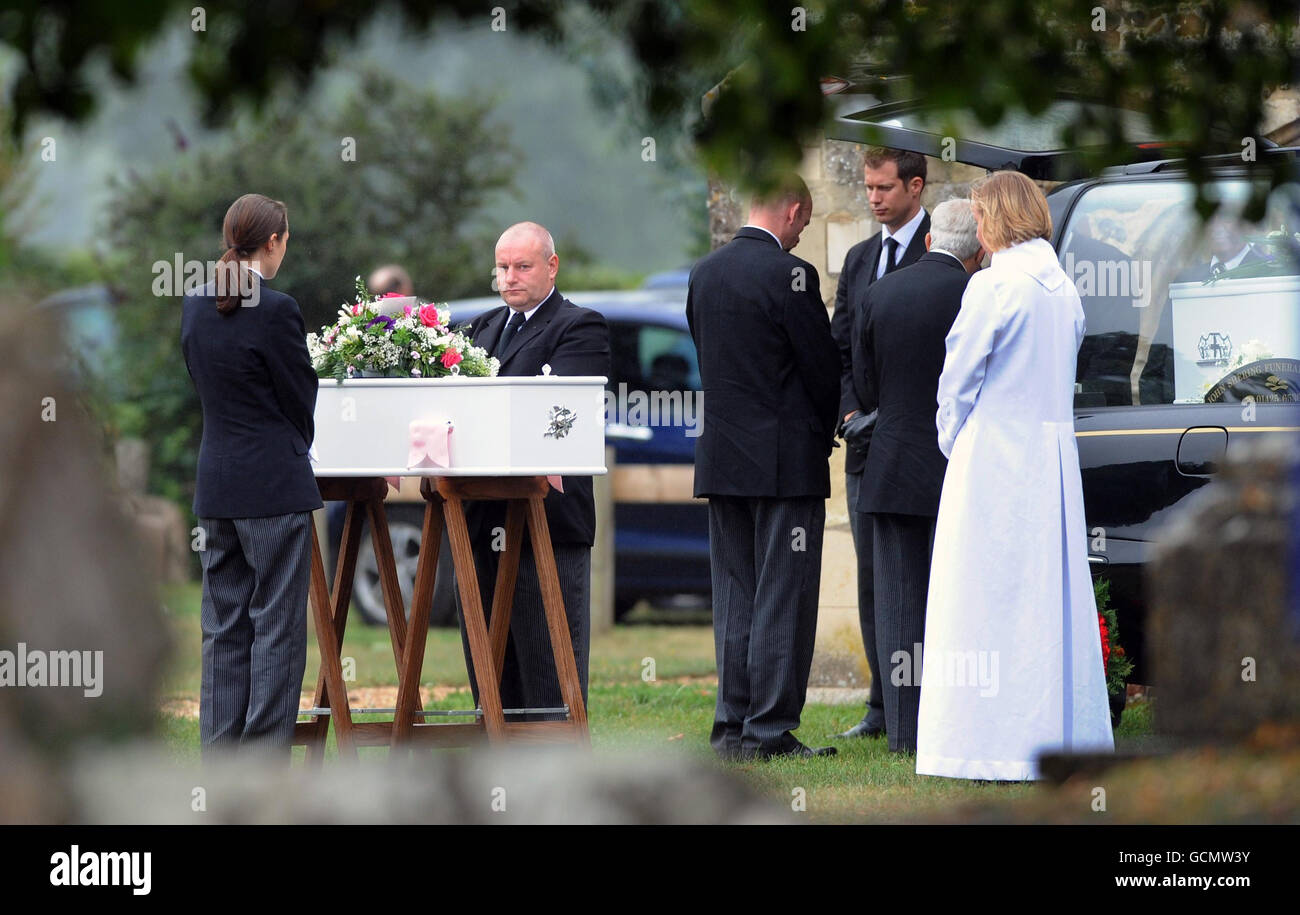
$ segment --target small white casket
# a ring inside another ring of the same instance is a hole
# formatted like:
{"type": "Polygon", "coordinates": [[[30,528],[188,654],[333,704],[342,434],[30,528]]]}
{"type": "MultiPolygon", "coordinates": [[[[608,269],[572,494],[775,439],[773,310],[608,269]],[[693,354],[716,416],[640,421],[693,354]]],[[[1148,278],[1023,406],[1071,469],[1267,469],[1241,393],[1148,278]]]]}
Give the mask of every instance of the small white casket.
{"type": "Polygon", "coordinates": [[[432,379],[370,378],[340,381],[321,379],[316,406],[313,466],[317,476],[481,476],[596,475],[607,473],[604,458],[604,377],[546,376],[521,377],[448,377],[432,379]]]}
{"type": "Polygon", "coordinates": [[[1259,348],[1274,357],[1300,357],[1300,276],[1273,277],[1223,279],[1211,284],[1176,283],[1169,286],[1173,330],[1175,402],[1202,403],[1207,390],[1226,376],[1242,354],[1247,364],[1261,357],[1251,352],[1259,348]]]}

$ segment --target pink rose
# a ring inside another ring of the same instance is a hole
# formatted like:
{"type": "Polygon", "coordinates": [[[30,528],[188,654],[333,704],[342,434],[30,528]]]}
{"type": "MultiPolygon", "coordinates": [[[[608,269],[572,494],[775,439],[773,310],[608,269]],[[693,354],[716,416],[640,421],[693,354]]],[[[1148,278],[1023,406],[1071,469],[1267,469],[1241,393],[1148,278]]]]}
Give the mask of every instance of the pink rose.
{"type": "Polygon", "coordinates": [[[463,357],[455,347],[449,347],[444,353],[441,359],[443,366],[449,369],[461,362],[463,357]]]}
{"type": "Polygon", "coordinates": [[[427,327],[436,327],[439,325],[437,309],[435,305],[431,304],[423,305],[419,310],[419,317],[422,324],[427,327]]]}
{"type": "Polygon", "coordinates": [[[404,313],[407,317],[411,316],[413,310],[411,306],[408,304],[404,306],[404,313]]]}
{"type": "Polygon", "coordinates": [[[354,316],[362,314],[363,307],[360,303],[352,305],[352,313],[354,316]]]}
{"type": "Polygon", "coordinates": [[[390,292],[381,295],[377,298],[383,299],[381,298],[405,297],[401,293],[397,292],[390,292]]]}

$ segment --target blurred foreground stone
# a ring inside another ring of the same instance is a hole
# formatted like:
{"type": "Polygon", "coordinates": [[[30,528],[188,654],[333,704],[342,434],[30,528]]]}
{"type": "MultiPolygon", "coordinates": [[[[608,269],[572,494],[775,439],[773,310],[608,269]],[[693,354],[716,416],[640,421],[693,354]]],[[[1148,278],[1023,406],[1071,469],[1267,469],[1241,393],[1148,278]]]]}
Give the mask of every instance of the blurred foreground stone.
{"type": "Polygon", "coordinates": [[[717,767],[669,755],[597,753],[565,746],[428,753],[391,764],[384,755],[363,759],[358,767],[330,761],[318,772],[248,757],[181,767],[167,750],[142,745],[123,752],[83,757],[71,770],[68,822],[91,824],[559,824],[752,824],[793,822],[793,816],[717,767]],[[199,797],[205,810],[195,810],[199,797]]]}
{"type": "Polygon", "coordinates": [[[1300,723],[1300,640],[1289,605],[1288,534],[1295,503],[1294,475],[1298,441],[1294,435],[1245,435],[1252,442],[1230,455],[1214,484],[1201,490],[1168,524],[1148,568],[1147,593],[1151,595],[1146,637],[1153,657],[1157,730],[1181,741],[1200,743],[1237,741],[1262,729],[1283,730],[1300,723]]]}
{"type": "Polygon", "coordinates": [[[54,329],[0,292],[0,400],[8,414],[0,429],[0,648],[17,656],[20,643],[30,652],[102,652],[97,696],[80,686],[0,686],[0,822],[59,820],[66,815],[61,766],[83,742],[93,741],[107,745],[150,732],[156,716],[156,695],[169,638],[157,594],[138,543],[118,504],[102,443],[85,413],[58,352],[54,329]]]}
{"type": "Polygon", "coordinates": [[[1008,798],[1020,789],[991,786],[985,802],[952,804],[939,811],[916,812],[913,822],[983,824],[1142,824],[1165,825],[1200,824],[1300,824],[1300,795],[1294,788],[1300,781],[1300,749],[1295,745],[1280,747],[1272,744],[1270,735],[1262,734],[1260,739],[1232,749],[1209,746],[1165,756],[1121,762],[1097,772],[1078,772],[1058,787],[1043,786],[1008,798]]]}
{"type": "Polygon", "coordinates": [[[177,583],[189,580],[191,548],[186,518],[177,504],[169,499],[146,493],[149,474],[149,455],[147,443],[137,438],[123,438],[114,443],[117,488],[123,511],[134,527],[150,577],[159,582],[177,583]]]}

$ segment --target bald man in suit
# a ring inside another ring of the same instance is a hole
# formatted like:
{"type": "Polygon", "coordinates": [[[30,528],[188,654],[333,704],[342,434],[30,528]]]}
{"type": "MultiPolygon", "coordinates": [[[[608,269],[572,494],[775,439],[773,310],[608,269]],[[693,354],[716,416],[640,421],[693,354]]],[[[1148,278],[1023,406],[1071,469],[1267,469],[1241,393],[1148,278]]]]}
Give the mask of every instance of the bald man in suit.
{"type": "MultiPolygon", "coordinates": [[[[559,261],[550,232],[537,223],[522,222],[504,231],[496,246],[496,279],[504,304],[479,316],[469,325],[470,338],[500,360],[499,376],[537,376],[549,364],[552,375],[608,376],[610,372],[609,327],[600,312],[578,306],[563,297],[556,285],[559,261]]],[[[587,698],[590,632],[591,552],[595,534],[595,511],[591,476],[564,476],[562,492],[551,489],[544,505],[585,705],[587,698]]],[[[503,709],[557,708],[563,705],[533,555],[525,532],[502,678],[501,697],[503,709]]],[[[504,502],[468,502],[466,511],[480,587],[488,617],[500,553],[493,549],[494,531],[505,526],[504,502]]],[[[462,611],[460,615],[464,651],[476,702],[478,698],[462,611]]],[[[566,717],[561,713],[527,713],[509,716],[510,720],[557,720],[566,717]]]]}

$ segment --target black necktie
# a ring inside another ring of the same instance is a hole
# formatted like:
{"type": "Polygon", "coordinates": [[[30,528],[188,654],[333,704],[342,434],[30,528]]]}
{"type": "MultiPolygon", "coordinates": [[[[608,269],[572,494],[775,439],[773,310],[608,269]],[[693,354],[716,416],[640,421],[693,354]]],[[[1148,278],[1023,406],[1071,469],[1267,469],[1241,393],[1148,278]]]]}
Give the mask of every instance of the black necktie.
{"type": "Polygon", "coordinates": [[[894,270],[896,266],[895,255],[898,246],[898,242],[892,237],[884,240],[886,263],[884,274],[885,276],[894,270]]]}
{"type": "Polygon", "coordinates": [[[495,354],[499,359],[504,357],[506,351],[526,321],[523,313],[518,311],[512,311],[510,318],[499,339],[495,354]]]}

